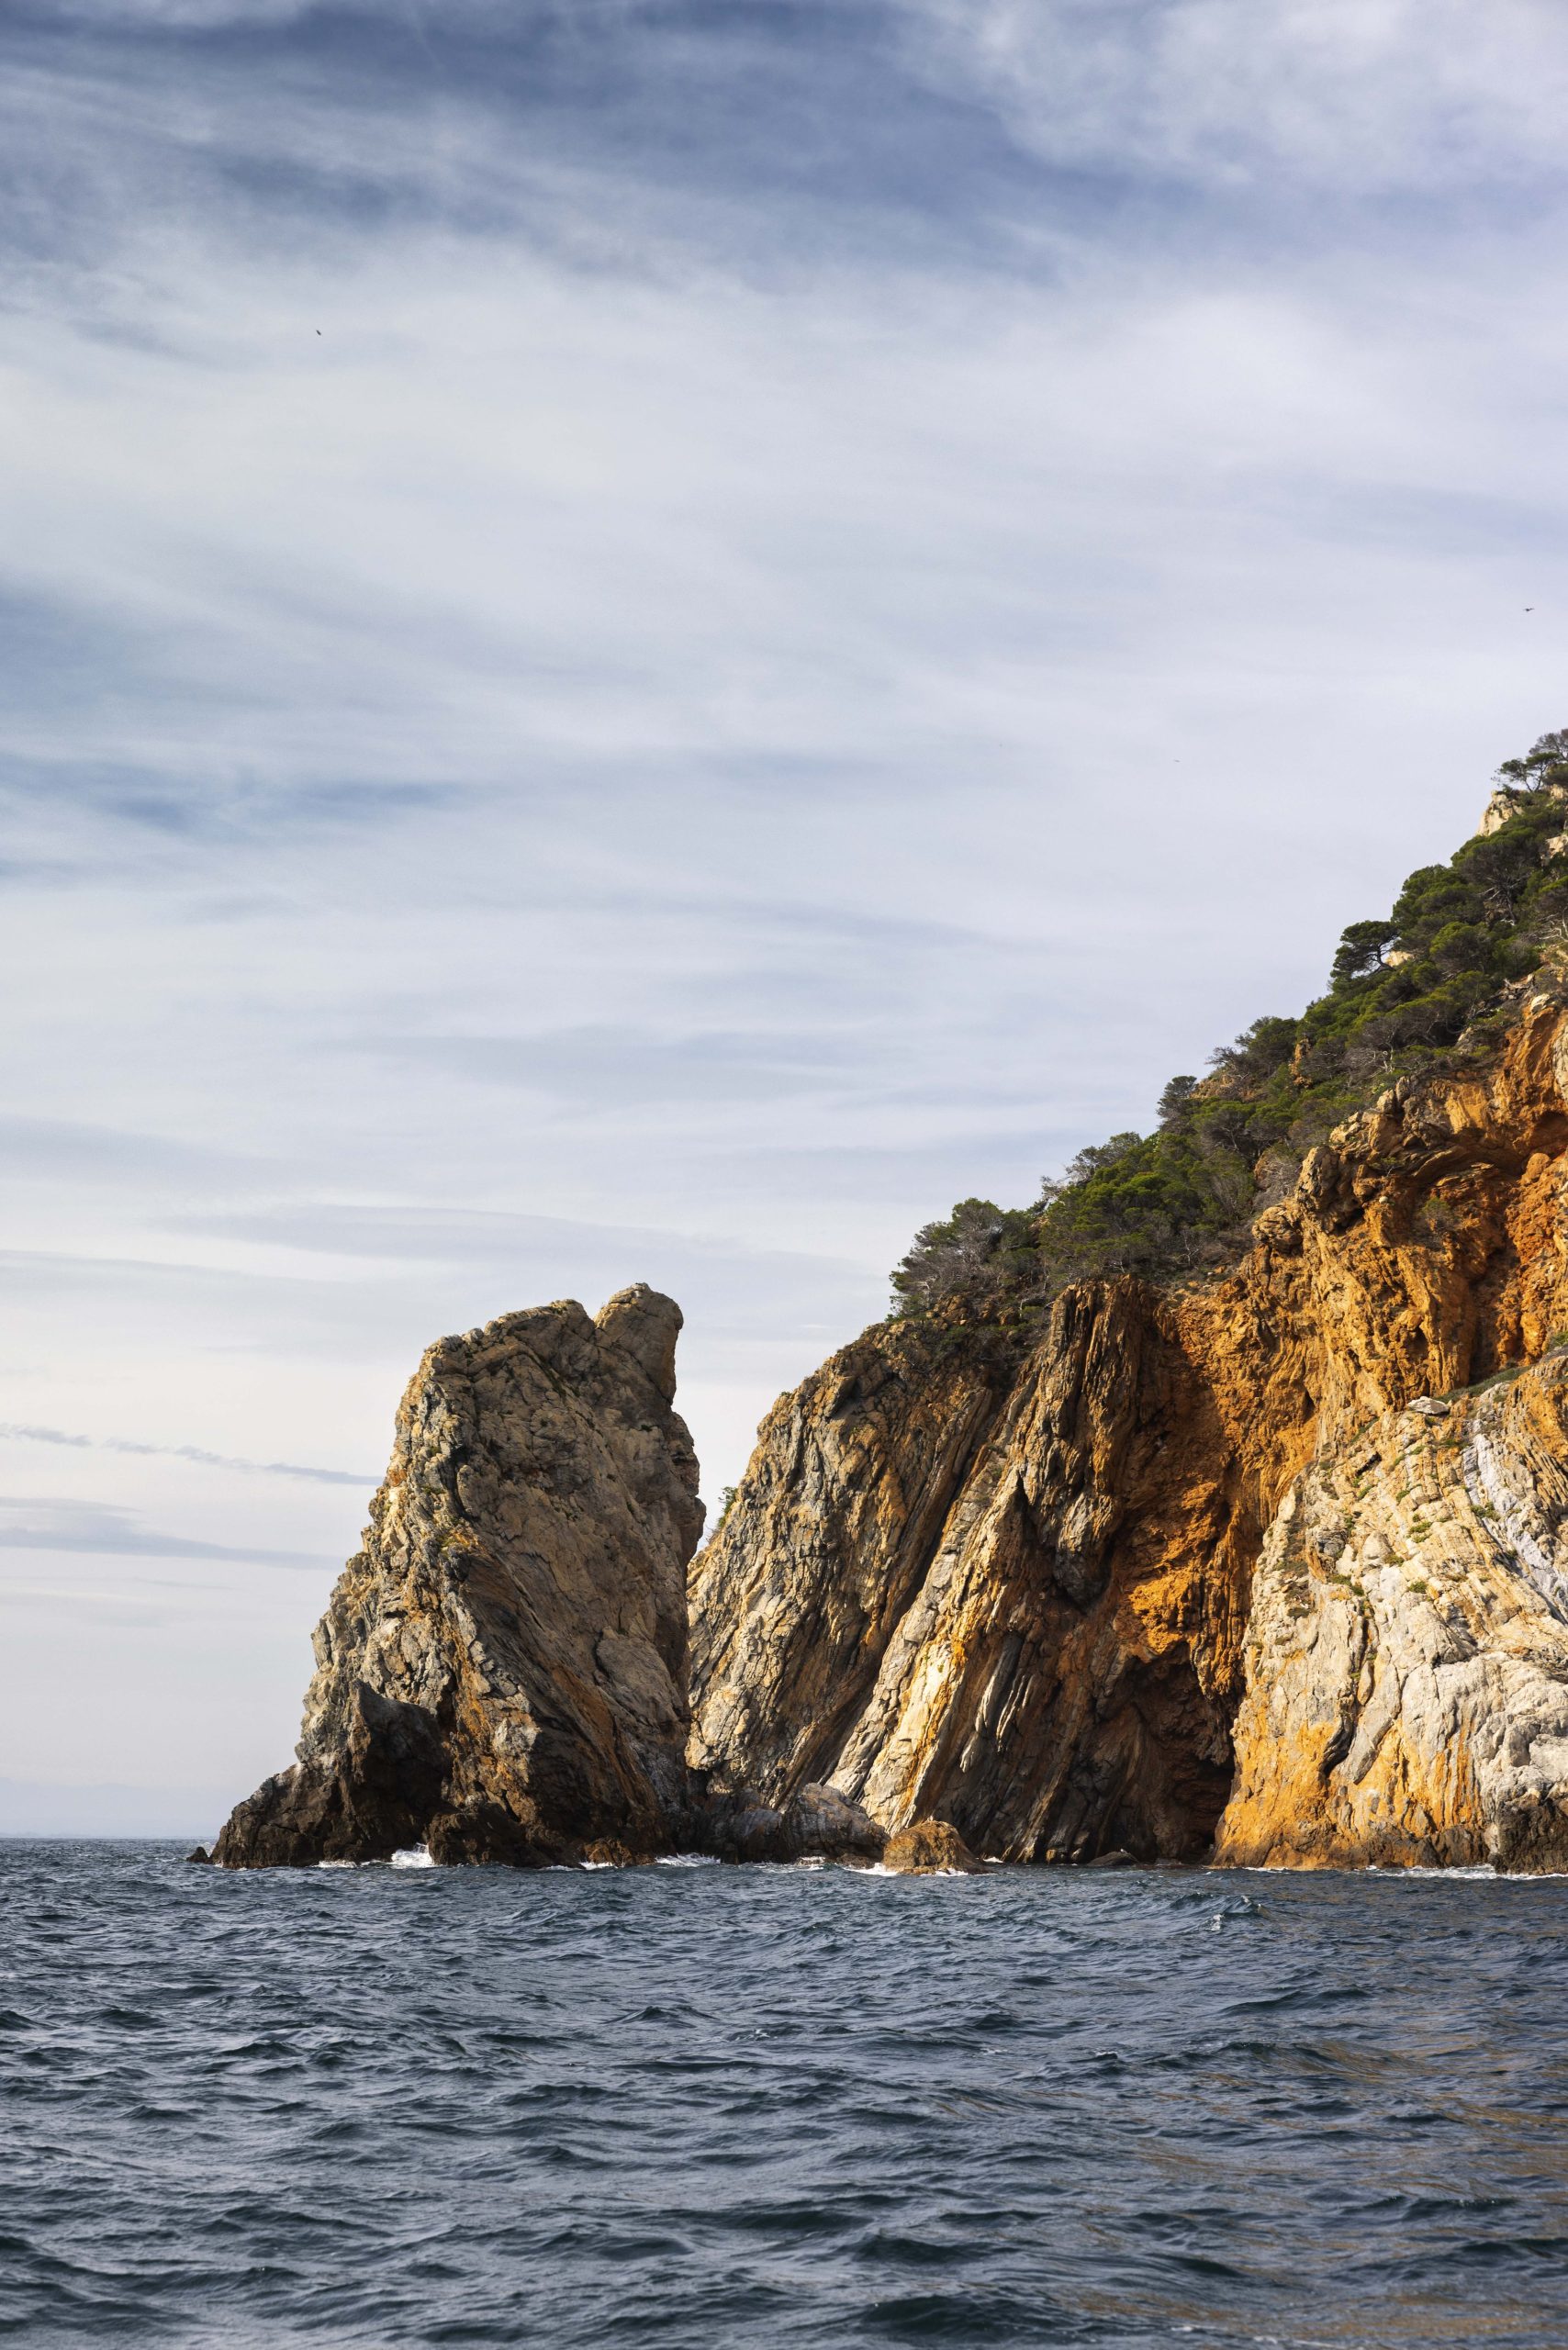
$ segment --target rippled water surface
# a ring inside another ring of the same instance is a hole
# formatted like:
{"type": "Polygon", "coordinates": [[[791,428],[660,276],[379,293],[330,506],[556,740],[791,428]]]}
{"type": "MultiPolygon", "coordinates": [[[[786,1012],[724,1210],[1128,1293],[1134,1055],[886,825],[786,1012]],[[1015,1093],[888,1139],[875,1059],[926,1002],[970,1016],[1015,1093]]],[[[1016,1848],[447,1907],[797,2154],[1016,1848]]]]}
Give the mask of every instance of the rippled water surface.
{"type": "Polygon", "coordinates": [[[977,1880],[693,1866],[586,1874],[371,1869],[235,1875],[187,1866],[168,1845],[0,1844],[0,2042],[6,2188],[0,2208],[0,2332],[23,2341],[188,2344],[803,2345],[1014,2343],[1558,2345],[1568,2339],[1568,1883],[996,1870],[977,1880]]]}

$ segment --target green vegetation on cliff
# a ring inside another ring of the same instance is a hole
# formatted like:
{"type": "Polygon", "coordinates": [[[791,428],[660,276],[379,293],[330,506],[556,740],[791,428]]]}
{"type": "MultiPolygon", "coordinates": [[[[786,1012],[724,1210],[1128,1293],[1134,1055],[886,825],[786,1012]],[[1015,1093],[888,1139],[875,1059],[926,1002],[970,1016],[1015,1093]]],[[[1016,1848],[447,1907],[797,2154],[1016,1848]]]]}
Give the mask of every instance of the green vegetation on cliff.
{"type": "Polygon", "coordinates": [[[1068,1281],[1095,1273],[1128,1271],[1170,1278],[1231,1260],[1247,1244],[1252,1217],[1291,1186],[1304,1155],[1344,1117],[1406,1074],[1457,1068],[1488,1053],[1507,1022],[1509,990],[1568,943],[1568,732],[1558,729],[1499,769],[1487,824],[1445,864],[1423,867],[1409,877],[1386,919],[1355,921],[1343,933],[1327,990],[1298,1018],[1266,1016],[1213,1056],[1207,1077],[1176,1076],[1163,1091],[1153,1132],[1119,1134],[1081,1152],[1030,1208],[1008,1211],[972,1198],[921,1230],[892,1277],[895,1315],[920,1314],[946,1306],[963,1313],[1008,1314],[1044,1303],[1068,1281]]]}

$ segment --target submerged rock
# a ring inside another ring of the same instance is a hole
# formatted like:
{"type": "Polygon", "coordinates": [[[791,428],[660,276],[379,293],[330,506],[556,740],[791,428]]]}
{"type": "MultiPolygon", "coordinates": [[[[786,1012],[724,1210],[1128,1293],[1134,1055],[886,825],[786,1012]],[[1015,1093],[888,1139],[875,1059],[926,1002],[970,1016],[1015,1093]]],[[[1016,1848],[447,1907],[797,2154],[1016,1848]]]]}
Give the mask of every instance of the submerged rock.
{"type": "Polygon", "coordinates": [[[682,1317],[673,1301],[640,1285],[616,1294],[594,1320],[570,1301],[511,1315],[429,1348],[401,1403],[391,1466],[373,1505],[364,1550],[347,1565],[314,1638],[318,1669],[307,1696],[297,1762],[235,1809],[212,1853],[225,1866],[257,1866],[376,1859],[423,1842],[433,1861],[542,1864],[609,1840],[633,1856],[680,1841],[689,1808],[686,1568],[702,1528],[697,1467],[687,1429],[673,1409],[675,1346],[682,1317]]]}

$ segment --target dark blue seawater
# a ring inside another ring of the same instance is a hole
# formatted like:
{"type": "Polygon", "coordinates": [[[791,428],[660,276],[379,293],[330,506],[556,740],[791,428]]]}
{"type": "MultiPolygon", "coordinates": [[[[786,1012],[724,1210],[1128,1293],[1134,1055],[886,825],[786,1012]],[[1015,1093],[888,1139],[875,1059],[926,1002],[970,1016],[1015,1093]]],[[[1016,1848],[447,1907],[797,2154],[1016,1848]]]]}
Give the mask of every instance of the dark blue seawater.
{"type": "Polygon", "coordinates": [[[1424,1878],[996,1871],[974,1880],[694,1866],[588,1874],[373,1869],[233,1875],[187,1866],[169,1845],[0,1845],[4,2194],[0,2203],[0,2335],[37,2344],[657,2345],[662,2350],[905,2344],[1561,2345],[1568,2332],[1568,1883],[1424,1878]]]}

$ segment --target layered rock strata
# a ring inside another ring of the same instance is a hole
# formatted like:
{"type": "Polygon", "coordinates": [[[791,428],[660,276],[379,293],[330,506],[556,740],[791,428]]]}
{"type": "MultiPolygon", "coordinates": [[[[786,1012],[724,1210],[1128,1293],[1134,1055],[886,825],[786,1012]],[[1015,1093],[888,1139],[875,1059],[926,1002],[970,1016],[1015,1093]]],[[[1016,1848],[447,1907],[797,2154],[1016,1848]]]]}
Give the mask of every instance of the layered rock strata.
{"type": "Polygon", "coordinates": [[[1048,1335],[1001,1380],[993,1347],[974,1357],[966,1335],[874,1330],[775,1409],[724,1528],[699,1561],[694,1582],[696,1748],[706,1767],[788,1798],[803,1766],[826,1776],[891,1830],[936,1814],[978,1850],[1000,1858],[1080,1857],[1109,1839],[1181,1853],[1207,1845],[1229,1785],[1225,1701],[1239,1645],[1238,1596],[1224,1574],[1226,1499],[1186,1460],[1182,1439],[1202,1417],[1204,1400],[1181,1351],[1151,1323],[1142,1285],[1124,1281],[1073,1290],[1057,1303],[1048,1335]],[[804,1691],[789,1661],[802,1648],[816,1664],[804,1691]],[[818,1685],[823,1700],[813,1716],[801,1702],[818,1685]],[[841,1545],[851,1572],[831,1572],[841,1545]]]}
{"type": "Polygon", "coordinates": [[[776,1804],[832,1769],[866,1700],[879,1658],[924,1583],[938,1541],[1016,1376],[1019,1348],[998,1335],[894,1323],[871,1328],[773,1408],[727,1516],[692,1572],[691,1610],[704,1701],[691,1752],[695,1762],[776,1804]]]}
{"type": "Polygon", "coordinates": [[[1242,1865],[1491,1865],[1510,1869],[1568,1871],[1568,1359],[1559,1352],[1534,1369],[1502,1374],[1481,1393],[1447,1402],[1425,1398],[1381,1421],[1296,1480],[1269,1531],[1257,1573],[1246,1651],[1246,1692],[1235,1727],[1236,1785],[1222,1824],[1218,1858],[1242,1865]]]}
{"type": "Polygon", "coordinates": [[[435,1859],[531,1863],[583,1854],[602,1841],[631,1856],[668,1848],[689,1809],[686,1568],[702,1527],[697,1466],[686,1427],[672,1407],[678,1307],[644,1286],[615,1295],[594,1320],[569,1301],[511,1315],[429,1348],[401,1402],[391,1466],[373,1505],[364,1548],[347,1565],[315,1636],[316,1661],[296,1763],[236,1808],[214,1849],[214,1859],[236,1867],[377,1857],[424,1841],[435,1859]]]}
{"type": "MultiPolygon", "coordinates": [[[[693,1751],[717,1785],[750,1782],[781,1803],[808,1777],[839,1787],[891,1832],[933,1815],[992,1858],[1086,1860],[1117,1848],[1148,1858],[1253,1852],[1368,1858],[1389,1848],[1386,1816],[1350,1807],[1317,1846],[1291,1841],[1292,1796],[1270,1812],[1263,1794],[1284,1723],[1267,1713],[1276,1559],[1294,1559],[1282,1504],[1307,1519],[1319,1489],[1297,1483],[1314,1463],[1337,1495],[1365,1430],[1423,1397],[1447,1397],[1505,1368],[1540,1362],[1568,1314],[1562,1201],[1568,1061],[1561,996],[1538,981],[1515,997],[1513,1027],[1495,1062],[1465,1078],[1406,1079],[1307,1155],[1291,1192],[1258,1216],[1252,1247],[1233,1272],[1161,1290],[1128,1278],[1070,1288],[1030,1342],[962,1326],[893,1325],[869,1332],[773,1410],[729,1517],[693,1569],[693,1751]],[[1249,1647],[1253,1574],[1268,1539],[1261,1615],[1249,1647]],[[1242,1778],[1224,1827],[1239,1734],[1242,1778]]],[[[1510,1751],[1545,1698],[1499,1664],[1474,1712],[1454,1717],[1460,1747],[1497,1735],[1510,1751]]],[[[1522,1422],[1508,1418],[1486,1455],[1508,1491],[1535,1490],[1561,1457],[1540,1422],[1527,1453],[1522,1422]]],[[[1478,1593],[1496,1579],[1484,1517],[1464,1531],[1478,1593]]],[[[1455,1852],[1487,1836],[1490,1796],[1470,1804],[1455,1852]]],[[[1498,1851],[1554,1850],[1548,1833],[1496,1830],[1498,1851]]],[[[1409,1851],[1449,1851],[1410,1811],[1409,1851]]],[[[1308,1709],[1320,1701],[1305,1667],[1294,1684],[1308,1709]]]]}

